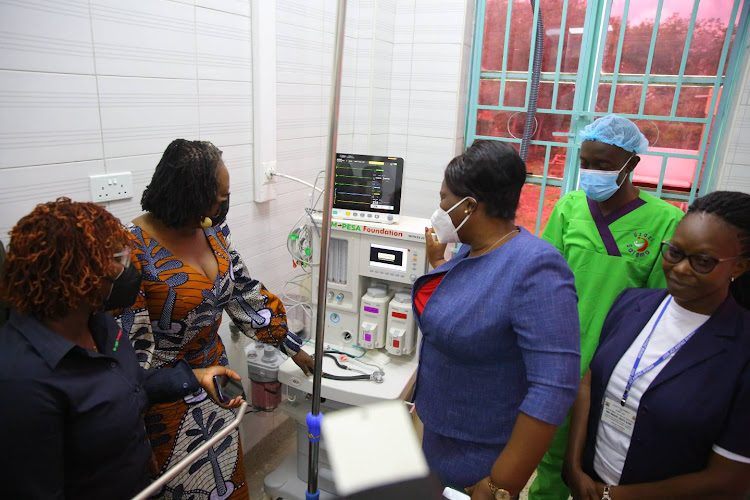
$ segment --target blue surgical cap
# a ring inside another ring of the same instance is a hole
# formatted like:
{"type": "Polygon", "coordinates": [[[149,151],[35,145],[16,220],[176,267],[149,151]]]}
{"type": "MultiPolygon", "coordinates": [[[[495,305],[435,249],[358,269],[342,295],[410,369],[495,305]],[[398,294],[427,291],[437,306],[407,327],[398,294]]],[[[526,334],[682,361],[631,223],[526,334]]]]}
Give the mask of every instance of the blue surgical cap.
{"type": "Polygon", "coordinates": [[[613,114],[599,118],[584,128],[580,135],[581,141],[592,140],[616,146],[628,151],[639,154],[646,152],[648,147],[648,141],[638,128],[635,123],[628,119],[613,114]]]}

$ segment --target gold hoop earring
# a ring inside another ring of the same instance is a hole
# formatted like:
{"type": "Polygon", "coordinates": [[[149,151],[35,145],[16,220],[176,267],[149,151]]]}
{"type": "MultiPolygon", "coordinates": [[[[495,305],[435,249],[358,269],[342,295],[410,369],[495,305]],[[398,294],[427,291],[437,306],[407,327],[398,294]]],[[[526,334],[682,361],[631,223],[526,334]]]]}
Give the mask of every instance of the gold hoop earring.
{"type": "Polygon", "coordinates": [[[200,223],[201,228],[203,229],[207,229],[213,227],[213,223],[212,219],[208,217],[204,217],[204,218],[200,223]]]}

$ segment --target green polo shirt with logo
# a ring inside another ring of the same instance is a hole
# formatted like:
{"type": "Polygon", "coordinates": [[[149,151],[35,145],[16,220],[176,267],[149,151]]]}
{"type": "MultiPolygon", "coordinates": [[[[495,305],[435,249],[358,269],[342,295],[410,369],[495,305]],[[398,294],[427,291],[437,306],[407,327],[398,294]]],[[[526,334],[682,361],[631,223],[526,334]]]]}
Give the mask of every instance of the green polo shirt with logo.
{"type": "Polygon", "coordinates": [[[553,244],[563,255],[574,274],[577,291],[581,333],[581,374],[585,373],[597,346],[601,329],[609,309],[620,292],[626,288],[666,288],[666,281],[661,267],[660,242],[670,239],[677,224],[684,215],[680,209],[660,199],[641,191],[638,198],[609,214],[603,216],[596,201],[588,199],[583,191],[574,191],[561,198],[556,205],[542,235],[543,239],[553,244]]]}

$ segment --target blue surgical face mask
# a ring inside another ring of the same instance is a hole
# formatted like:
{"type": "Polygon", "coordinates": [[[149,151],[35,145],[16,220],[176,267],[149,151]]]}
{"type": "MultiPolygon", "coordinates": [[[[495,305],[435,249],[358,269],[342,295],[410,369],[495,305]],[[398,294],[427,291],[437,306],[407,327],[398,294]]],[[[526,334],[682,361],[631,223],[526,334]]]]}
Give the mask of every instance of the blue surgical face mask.
{"type": "Polygon", "coordinates": [[[580,173],[579,188],[583,190],[587,197],[599,202],[605,201],[612,197],[619,189],[624,182],[625,178],[620,182],[616,182],[622,170],[623,171],[634,155],[632,155],[619,171],[607,171],[588,169],[580,169],[580,173]]]}

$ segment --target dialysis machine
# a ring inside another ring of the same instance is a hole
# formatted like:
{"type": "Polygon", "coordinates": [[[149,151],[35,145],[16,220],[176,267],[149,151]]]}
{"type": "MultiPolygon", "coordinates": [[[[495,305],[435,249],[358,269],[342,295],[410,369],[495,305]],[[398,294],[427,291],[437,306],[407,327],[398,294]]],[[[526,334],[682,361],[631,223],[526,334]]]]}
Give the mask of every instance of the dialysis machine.
{"type": "MultiPolygon", "coordinates": [[[[329,256],[324,332],[313,332],[324,336],[326,354],[323,363],[321,412],[390,399],[405,399],[410,396],[416,376],[419,335],[412,312],[411,289],[415,280],[427,272],[424,229],[430,221],[400,215],[401,187],[404,160],[398,158],[337,154],[337,161],[329,256]]],[[[266,477],[264,483],[266,493],[277,498],[304,499],[308,468],[308,443],[305,416],[310,409],[313,378],[305,377],[290,358],[279,368],[278,377],[287,396],[281,407],[298,422],[298,447],[279,467],[266,477]]],[[[318,284],[318,267],[314,264],[320,260],[320,228],[323,214],[311,213],[306,226],[312,263],[312,289],[318,284]]],[[[324,435],[321,445],[319,461],[319,486],[322,498],[336,498],[326,453],[324,435]]],[[[303,347],[312,355],[313,344],[303,347]]],[[[315,312],[317,299],[313,290],[312,297],[315,312]]]]}

